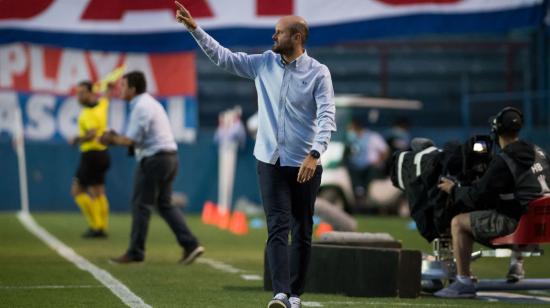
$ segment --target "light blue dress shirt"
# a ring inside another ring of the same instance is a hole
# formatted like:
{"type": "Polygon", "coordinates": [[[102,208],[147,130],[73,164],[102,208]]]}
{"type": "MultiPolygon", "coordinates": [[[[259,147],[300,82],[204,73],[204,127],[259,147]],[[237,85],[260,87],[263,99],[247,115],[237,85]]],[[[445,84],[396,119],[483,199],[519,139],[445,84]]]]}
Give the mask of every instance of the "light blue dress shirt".
{"type": "Polygon", "coordinates": [[[177,151],[177,145],[173,136],[169,119],[166,112],[160,103],[148,93],[143,93],[133,98],[130,104],[131,113],[125,136],[135,141],[135,155],[137,160],[140,161],[145,157],[151,156],[161,151],[177,151]]]}
{"type": "Polygon", "coordinates": [[[261,162],[275,164],[278,159],[281,166],[288,166],[299,167],[310,151],[315,150],[322,154],[326,149],[331,137],[331,132],[336,130],[334,94],[330,73],[327,67],[309,56],[305,53],[291,63],[284,65],[280,55],[268,50],[262,54],[249,55],[241,52],[235,53],[222,46],[198,26],[191,34],[208,57],[218,66],[236,75],[255,80],[258,98],[258,131],[253,155],[261,162]]]}

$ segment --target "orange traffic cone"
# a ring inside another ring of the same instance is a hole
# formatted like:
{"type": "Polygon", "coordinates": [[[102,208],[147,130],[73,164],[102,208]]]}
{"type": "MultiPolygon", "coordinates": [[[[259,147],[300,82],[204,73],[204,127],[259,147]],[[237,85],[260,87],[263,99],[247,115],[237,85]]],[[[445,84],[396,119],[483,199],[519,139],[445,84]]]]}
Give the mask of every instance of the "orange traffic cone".
{"type": "Polygon", "coordinates": [[[229,227],[229,231],[237,235],[244,235],[248,233],[248,226],[247,219],[246,215],[242,212],[235,210],[232,216],[229,227]]]}
{"type": "Polygon", "coordinates": [[[216,206],[213,202],[209,201],[206,201],[203,207],[202,215],[201,218],[203,223],[212,225],[217,223],[217,215],[218,211],[216,206]]]}
{"type": "Polygon", "coordinates": [[[315,232],[315,236],[318,237],[320,237],[325,233],[333,231],[333,226],[328,223],[324,222],[320,222],[315,232]]]}
{"type": "Polygon", "coordinates": [[[226,209],[219,209],[218,207],[217,218],[217,224],[218,228],[223,229],[228,229],[230,221],[231,215],[230,211],[226,209]]]}

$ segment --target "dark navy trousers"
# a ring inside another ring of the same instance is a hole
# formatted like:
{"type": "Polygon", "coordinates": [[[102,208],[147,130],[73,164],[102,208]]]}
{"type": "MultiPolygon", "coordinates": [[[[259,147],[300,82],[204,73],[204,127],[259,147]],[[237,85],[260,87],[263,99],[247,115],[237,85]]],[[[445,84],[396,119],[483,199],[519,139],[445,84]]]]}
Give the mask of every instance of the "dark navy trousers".
{"type": "Polygon", "coordinates": [[[322,167],[318,165],[314,175],[310,180],[304,183],[298,183],[297,178],[299,167],[281,167],[278,160],[275,165],[258,161],[257,167],[261,197],[267,221],[268,232],[267,249],[267,255],[274,294],[283,293],[290,295],[301,295],[304,290],[306,275],[310,261],[314,206],[316,197],[321,181],[322,167]],[[289,248],[289,233],[291,243],[289,248]]]}

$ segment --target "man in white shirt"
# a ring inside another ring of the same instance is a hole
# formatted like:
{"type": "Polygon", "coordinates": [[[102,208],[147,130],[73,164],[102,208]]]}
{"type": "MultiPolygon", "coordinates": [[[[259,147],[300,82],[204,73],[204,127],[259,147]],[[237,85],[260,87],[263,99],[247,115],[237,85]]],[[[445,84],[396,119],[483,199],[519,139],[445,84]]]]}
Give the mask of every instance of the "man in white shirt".
{"type": "Polygon", "coordinates": [[[177,173],[178,166],[177,147],[166,112],[160,103],[146,92],[146,82],[143,72],[134,71],[123,76],[121,94],[123,99],[130,102],[131,112],[127,130],[123,136],[112,131],[105,133],[101,138],[101,143],[109,145],[121,145],[135,148],[135,154],[138,164],[135,175],[132,202],[132,226],[130,244],[128,250],[122,256],[111,259],[112,262],[124,264],[143,261],[145,257],[145,244],[152,208],[156,209],[160,215],[170,227],[184,251],[180,263],[186,265],[191,263],[205,251],[186,224],[181,211],[171,205],[172,185],[177,173]]]}

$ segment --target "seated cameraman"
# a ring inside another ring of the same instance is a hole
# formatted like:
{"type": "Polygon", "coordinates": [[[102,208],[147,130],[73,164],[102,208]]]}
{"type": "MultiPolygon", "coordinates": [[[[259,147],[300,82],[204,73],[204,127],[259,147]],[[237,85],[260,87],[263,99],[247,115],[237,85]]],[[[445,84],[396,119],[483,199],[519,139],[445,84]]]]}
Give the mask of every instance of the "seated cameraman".
{"type": "MultiPolygon", "coordinates": [[[[451,228],[453,246],[457,269],[457,279],[450,286],[435,293],[434,296],[449,298],[464,298],[476,296],[476,290],[471,278],[470,261],[474,240],[489,247],[492,239],[514,233],[520,218],[525,212],[530,201],[550,192],[548,185],[550,178],[549,162],[544,152],[538,147],[519,139],[518,135],[522,125],[523,119],[520,111],[511,107],[506,107],[497,114],[491,121],[492,130],[498,138],[498,143],[502,151],[492,159],[485,174],[471,185],[462,187],[458,184],[446,178],[442,178],[438,186],[442,190],[450,194],[453,202],[457,206],[471,208],[472,212],[459,214],[452,219],[451,228]],[[487,209],[481,200],[487,199],[497,201],[495,208],[487,209]]],[[[522,278],[523,272],[522,261],[517,258],[512,262],[508,276],[509,280],[517,280],[522,278]]]]}

